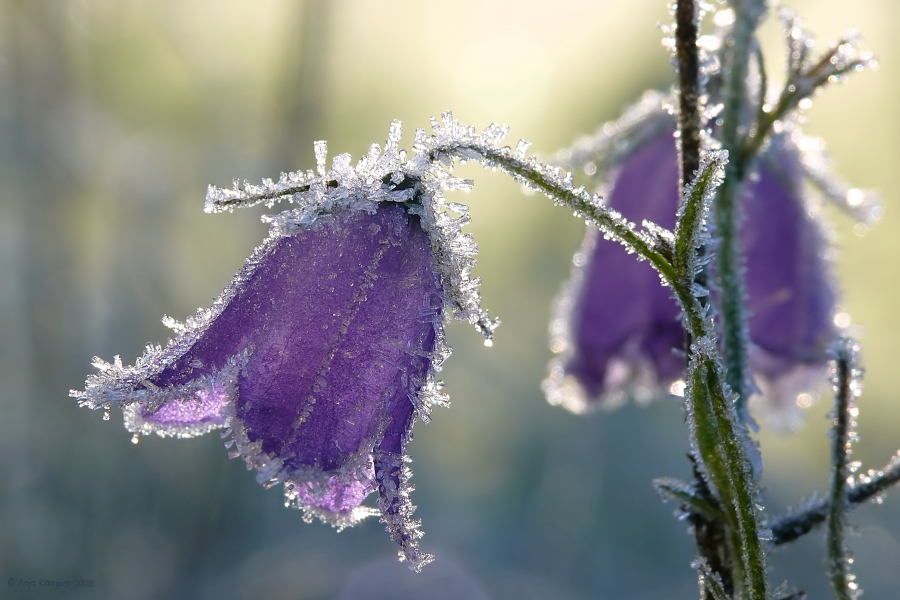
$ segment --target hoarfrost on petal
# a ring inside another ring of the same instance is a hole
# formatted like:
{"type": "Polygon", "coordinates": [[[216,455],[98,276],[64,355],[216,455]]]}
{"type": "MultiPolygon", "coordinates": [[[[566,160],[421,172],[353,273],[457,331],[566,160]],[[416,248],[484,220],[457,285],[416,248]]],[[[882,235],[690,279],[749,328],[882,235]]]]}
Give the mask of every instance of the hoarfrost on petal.
{"type": "MultiPolygon", "coordinates": [[[[236,180],[231,190],[209,186],[205,207],[210,213],[284,201],[294,207],[263,219],[270,224],[270,234],[213,305],[180,323],[167,317],[164,321],[176,334],[164,347],[150,345],[132,367],[94,359],[99,372],[88,377],[84,390],[71,391],[82,406],[106,411],[115,403],[125,408],[127,428],[136,435],[152,433],[185,437],[221,428],[231,457],[241,457],[266,488],[284,482],[287,504],[301,508],[305,519],[318,518],[342,528],[376,512],[361,505],[365,497],[377,489],[382,521],[416,571],[433,558],[418,550],[419,522],[412,518],[406,448],[415,419],[427,420],[433,407],[449,404],[436,375],[450,352],[443,335],[443,322],[452,317],[473,323],[489,340],[498,323],[480,307],[479,280],[470,276],[477,246],[461,229],[469,220],[466,207],[443,199],[445,189],[470,189],[471,182],[453,177],[444,166],[453,161],[450,154],[416,152],[410,157],[399,146],[401,126],[395,121],[383,151],[376,144],[353,166],[349,155],[338,155],[327,170],[325,142],[316,144],[317,171],[298,171],[256,184],[236,180]]],[[[448,112],[436,129],[446,144],[486,138],[498,144],[507,130],[497,126],[481,136],[454,121],[448,112]]],[[[434,139],[417,132],[416,144],[432,144],[434,139]]]]}

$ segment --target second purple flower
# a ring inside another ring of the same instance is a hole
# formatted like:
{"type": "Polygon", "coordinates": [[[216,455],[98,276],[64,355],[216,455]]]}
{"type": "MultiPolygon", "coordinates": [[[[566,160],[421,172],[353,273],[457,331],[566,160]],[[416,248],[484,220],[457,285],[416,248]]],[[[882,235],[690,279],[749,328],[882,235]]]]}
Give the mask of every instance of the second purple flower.
{"type": "MultiPolygon", "coordinates": [[[[757,163],[757,171],[744,186],[742,241],[746,259],[745,283],[750,314],[751,368],[771,420],[785,427],[792,427],[799,395],[821,385],[827,365],[827,346],[837,333],[834,319],[836,296],[826,257],[827,246],[823,231],[811,213],[803,193],[804,168],[798,151],[788,138],[775,138],[757,163]]],[[[593,406],[615,407],[630,398],[641,402],[665,392],[679,394],[685,363],[683,352],[684,338],[677,305],[650,266],[638,262],[618,245],[599,238],[597,232],[589,227],[569,284],[561,295],[551,328],[552,348],[556,355],[544,388],[549,400],[579,413],[593,406]]],[[[608,126],[604,149],[613,164],[607,177],[606,202],[632,221],[648,220],[672,230],[678,201],[678,169],[673,120],[650,98],[640,114],[631,113],[622,124],[608,126]]]]}

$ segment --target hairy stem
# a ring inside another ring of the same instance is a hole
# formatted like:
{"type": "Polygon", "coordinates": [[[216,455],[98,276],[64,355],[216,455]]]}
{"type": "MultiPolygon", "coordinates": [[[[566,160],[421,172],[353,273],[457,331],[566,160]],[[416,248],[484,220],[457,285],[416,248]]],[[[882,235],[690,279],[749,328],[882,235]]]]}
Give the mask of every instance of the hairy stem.
{"type": "Polygon", "coordinates": [[[720,279],[720,304],[727,384],[737,395],[738,414],[744,413],[750,388],[746,341],[747,315],[744,303],[744,291],[740,242],[740,210],[738,200],[745,173],[746,161],[743,156],[742,118],[746,109],[746,83],[753,35],[766,6],[761,1],[743,0],[732,2],[735,15],[734,24],[725,55],[725,78],[723,120],[720,132],[722,145],[729,153],[730,159],[725,176],[725,182],[719,189],[715,204],[716,235],[720,241],[717,254],[717,268],[720,279]]]}
{"type": "Polygon", "coordinates": [[[852,350],[846,347],[846,340],[841,340],[837,349],[834,380],[835,387],[834,424],[832,431],[832,478],[829,499],[827,549],[830,571],[830,581],[837,600],[852,600],[854,584],[850,573],[844,538],[844,519],[846,508],[845,492],[849,473],[849,458],[851,450],[851,431],[853,418],[850,413],[853,403],[851,386],[852,378],[852,350]]]}
{"type": "Polygon", "coordinates": [[[693,177],[700,164],[700,122],[699,99],[700,93],[699,70],[699,59],[697,45],[698,29],[695,4],[693,0],[677,0],[675,10],[676,23],[675,34],[679,102],[678,121],[678,128],[680,140],[679,158],[681,167],[681,193],[693,177]]]}
{"type": "MultiPolygon", "coordinates": [[[[675,7],[675,39],[678,100],[679,104],[678,118],[680,179],[679,188],[682,198],[700,163],[699,57],[697,45],[698,27],[696,16],[696,6],[693,0],[677,0],[675,7]]],[[[721,584],[723,593],[731,594],[733,590],[733,563],[724,514],[719,518],[711,518],[710,514],[689,508],[688,516],[698,552],[709,574],[699,577],[701,600],[716,600],[715,584],[721,584]]],[[[692,457],[694,476],[692,485],[701,499],[708,504],[717,503],[704,476],[697,467],[696,458],[692,457]]],[[[694,279],[697,284],[706,286],[706,268],[702,267],[694,279]]],[[[689,357],[693,338],[686,330],[685,335],[685,355],[689,357]]],[[[688,249],[699,257],[706,253],[704,247],[688,249]]],[[[679,256],[676,239],[676,261],[679,256]]]]}

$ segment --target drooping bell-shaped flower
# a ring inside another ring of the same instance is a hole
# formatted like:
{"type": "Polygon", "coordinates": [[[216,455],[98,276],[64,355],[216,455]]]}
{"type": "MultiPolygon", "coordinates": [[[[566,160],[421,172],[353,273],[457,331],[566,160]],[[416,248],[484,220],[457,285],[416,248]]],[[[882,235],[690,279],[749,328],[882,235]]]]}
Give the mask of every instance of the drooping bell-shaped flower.
{"type": "Polygon", "coordinates": [[[418,549],[419,522],[413,519],[406,448],[416,417],[427,419],[432,405],[447,403],[434,376],[449,353],[444,341],[443,322],[449,313],[476,323],[487,337],[495,325],[479,312],[477,290],[468,275],[475,246],[458,232],[465,219],[452,219],[441,209],[440,187],[407,164],[396,146],[401,132],[397,124],[383,154],[377,146],[353,169],[346,155],[335,158],[332,170],[324,171],[324,145],[318,147],[319,176],[311,172],[283,175],[280,181],[232,190],[209,189],[207,209],[213,211],[287,198],[300,207],[265,219],[272,224],[271,233],[212,306],[182,324],[166,319],[177,335],[164,347],[149,346],[133,367],[94,361],[100,372],[87,378],[85,390],[71,392],[85,407],[109,409],[114,403],[123,407],[126,428],[135,434],[190,437],[221,428],[234,457],[241,456],[267,487],[283,481],[288,504],[302,509],[306,520],[316,517],[337,527],[352,525],[367,515],[379,514],[402,556],[417,571],[432,558],[418,549]],[[377,491],[377,510],[363,506],[364,499],[377,491]]]}
{"type": "MultiPolygon", "coordinates": [[[[787,138],[774,138],[742,190],[743,220],[741,238],[746,260],[745,284],[749,311],[750,366],[768,414],[774,422],[788,428],[801,395],[822,384],[827,366],[827,346],[837,333],[834,318],[836,297],[826,255],[826,239],[803,190],[806,168],[795,145],[787,138]]],[[[576,254],[573,275],[560,296],[551,329],[551,347],[556,354],[543,387],[549,400],[579,413],[594,406],[615,407],[630,397],[642,402],[664,391],[679,394],[685,363],[683,352],[684,338],[677,305],[650,266],[637,261],[619,245],[603,239],[589,227],[581,250],[576,254]]],[[[617,125],[608,126],[599,149],[610,168],[606,177],[606,202],[632,221],[648,220],[667,228],[674,228],[678,196],[678,168],[673,119],[662,111],[657,97],[651,97],[617,125]]]]}

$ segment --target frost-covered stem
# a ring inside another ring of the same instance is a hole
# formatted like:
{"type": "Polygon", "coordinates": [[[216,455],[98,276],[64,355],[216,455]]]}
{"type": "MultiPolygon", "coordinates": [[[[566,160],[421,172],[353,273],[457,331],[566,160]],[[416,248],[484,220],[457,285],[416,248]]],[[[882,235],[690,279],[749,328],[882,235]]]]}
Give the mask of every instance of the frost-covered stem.
{"type": "MultiPolygon", "coordinates": [[[[849,61],[841,61],[839,55],[841,47],[852,43],[847,39],[841,39],[819,58],[817,62],[807,69],[801,72],[790,73],[790,80],[785,86],[775,106],[765,110],[765,94],[760,94],[760,105],[754,126],[744,143],[742,158],[746,164],[755,157],[776,122],[784,118],[799,105],[801,101],[812,96],[816,91],[830,81],[837,80],[844,75],[860,70],[874,63],[868,54],[849,61]]],[[[761,56],[759,60],[761,76],[764,82],[764,71],[761,56]]]]}
{"type": "MultiPolygon", "coordinates": [[[[721,131],[722,147],[728,152],[729,161],[725,169],[725,180],[719,188],[714,205],[715,232],[718,239],[717,263],[719,278],[726,384],[738,397],[733,405],[720,382],[710,381],[716,420],[721,431],[723,455],[728,465],[728,478],[734,494],[734,510],[741,542],[741,556],[744,568],[743,579],[748,599],[766,598],[766,580],[765,557],[759,537],[756,504],[756,489],[743,441],[737,430],[738,422],[744,413],[750,385],[747,364],[747,315],[744,306],[744,290],[741,261],[738,195],[744,178],[741,129],[740,125],[746,102],[746,85],[753,34],[765,10],[765,0],[736,0],[732,3],[735,14],[734,27],[727,47],[723,120],[721,131]]],[[[711,368],[707,377],[718,379],[719,369],[711,368]]]]}
{"type": "Polygon", "coordinates": [[[723,507],[729,517],[729,525],[738,538],[732,537],[733,551],[740,554],[741,571],[735,577],[735,584],[743,584],[745,596],[748,600],[766,600],[765,557],[760,540],[757,509],[757,492],[743,436],[739,434],[737,419],[716,363],[708,354],[694,351],[693,375],[690,379],[691,411],[696,424],[694,435],[708,475],[719,493],[723,507]]]}
{"type": "Polygon", "coordinates": [[[759,21],[765,10],[765,3],[761,0],[736,0],[731,3],[735,13],[734,26],[726,47],[723,121],[720,132],[723,148],[729,152],[730,160],[725,172],[725,181],[718,191],[714,209],[716,232],[719,242],[717,250],[717,268],[720,279],[720,305],[727,383],[736,394],[738,414],[744,414],[750,385],[747,363],[747,323],[740,243],[740,210],[738,200],[745,173],[745,161],[742,154],[742,132],[741,123],[746,107],[746,84],[752,39],[759,21]]]}
{"type": "Polygon", "coordinates": [[[748,328],[746,310],[744,305],[745,291],[743,281],[741,250],[739,246],[739,209],[737,199],[743,175],[737,166],[730,165],[726,170],[725,181],[718,191],[715,212],[716,233],[720,242],[716,256],[716,263],[719,276],[720,298],[719,308],[722,319],[722,332],[727,382],[737,396],[736,406],[741,413],[746,405],[746,395],[749,388],[747,364],[748,358],[746,345],[748,328]]]}
{"type": "Polygon", "coordinates": [[[844,538],[844,530],[846,506],[846,490],[849,473],[849,459],[851,451],[851,440],[853,397],[851,386],[853,375],[853,356],[847,340],[840,340],[836,346],[834,382],[835,387],[834,422],[832,433],[832,478],[829,499],[827,546],[830,569],[830,583],[838,600],[852,600],[853,596],[852,588],[854,584],[850,573],[844,538]]]}
{"type": "MultiPolygon", "coordinates": [[[[693,0],[677,0],[675,7],[675,37],[679,111],[678,117],[680,180],[679,193],[684,198],[688,186],[700,167],[700,121],[699,98],[700,92],[699,69],[697,9],[693,0]]],[[[706,270],[704,265],[694,276],[696,283],[706,287],[706,270]]],[[[706,253],[702,245],[698,248],[691,247],[690,251],[700,257],[706,253]]],[[[686,341],[686,350],[690,349],[691,339],[689,335],[686,341]]]]}
{"type": "MultiPolygon", "coordinates": [[[[698,30],[696,6],[694,0],[675,0],[675,49],[678,104],[678,128],[679,138],[678,151],[680,170],[679,193],[684,197],[687,186],[700,166],[699,54],[697,46],[698,30]]],[[[712,517],[709,512],[704,513],[691,509],[689,515],[696,546],[704,568],[699,579],[701,600],[716,600],[718,589],[723,595],[733,592],[732,559],[729,555],[726,522],[712,517]]],[[[693,486],[702,500],[708,504],[716,503],[705,479],[698,469],[695,460],[693,486]]],[[[705,287],[707,283],[705,264],[697,270],[694,283],[705,287]]],[[[705,254],[705,246],[693,247],[686,250],[700,257],[705,254]]],[[[691,335],[685,332],[685,348],[689,354],[693,339],[691,335]]],[[[676,247],[676,261],[680,257],[676,247]]]]}
{"type": "Polygon", "coordinates": [[[467,152],[474,152],[482,156],[488,164],[495,165],[518,181],[545,195],[555,203],[567,207],[580,217],[590,221],[603,231],[649,262],[671,286],[675,286],[678,280],[675,269],[661,251],[653,247],[643,236],[636,232],[623,220],[615,217],[606,206],[601,203],[599,197],[590,194],[583,189],[560,185],[559,178],[550,176],[547,171],[550,167],[538,168],[537,163],[520,159],[509,153],[508,149],[502,149],[491,146],[458,143],[451,145],[432,147],[432,156],[447,155],[465,159],[467,152]]]}
{"type": "MultiPolygon", "coordinates": [[[[699,554],[706,562],[709,569],[720,577],[724,591],[731,595],[733,591],[733,582],[729,549],[728,531],[726,526],[727,520],[721,510],[718,500],[714,498],[706,480],[698,468],[696,456],[689,455],[693,465],[692,496],[700,500],[686,505],[694,510],[689,510],[687,517],[693,529],[694,538],[699,554]],[[712,505],[714,510],[695,510],[698,506],[712,505]]],[[[710,591],[705,591],[706,599],[710,598],[710,591]]]]}
{"type": "Polygon", "coordinates": [[[709,565],[704,562],[700,562],[699,564],[695,565],[698,570],[700,588],[703,593],[705,598],[712,600],[730,600],[730,595],[727,591],[725,585],[719,578],[717,573],[713,571],[709,565]]]}
{"type": "MultiPolygon", "coordinates": [[[[716,343],[715,331],[694,281],[699,267],[696,252],[705,239],[709,197],[720,182],[721,167],[727,159],[725,152],[707,153],[690,185],[686,187],[675,230],[674,263],[679,281],[673,288],[685,314],[686,328],[690,340],[686,403],[691,434],[705,475],[719,497],[730,532],[725,536],[730,542],[731,579],[739,589],[742,585],[750,599],[765,598],[765,567],[757,519],[757,493],[748,456],[748,444],[731,400],[732,396],[721,377],[723,370],[716,343]]],[[[698,546],[705,547],[707,542],[698,540],[698,546]]]]}
{"type": "Polygon", "coordinates": [[[679,158],[681,167],[681,188],[682,192],[700,165],[700,150],[699,71],[699,59],[697,46],[698,28],[695,4],[693,0],[677,0],[675,8],[675,41],[679,100],[678,125],[680,144],[679,158]]]}
{"type": "MultiPolygon", "coordinates": [[[[689,384],[694,395],[689,405],[689,415],[705,469],[722,501],[733,533],[733,551],[740,554],[741,571],[739,582],[744,585],[747,600],[764,600],[766,596],[765,561],[760,541],[755,485],[743,437],[738,430],[739,426],[716,359],[707,352],[694,350],[695,368],[689,384]]],[[[528,163],[513,156],[506,150],[489,147],[458,145],[431,149],[437,155],[465,156],[473,151],[481,155],[485,163],[497,166],[518,180],[574,211],[577,215],[588,219],[648,260],[672,288],[684,311],[686,327],[693,339],[716,339],[712,325],[691,284],[693,272],[688,261],[676,261],[676,267],[661,253],[619,219],[614,218],[606,207],[585,192],[562,185],[558,177],[551,177],[532,162],[528,163]]],[[[705,187],[713,185],[714,166],[710,167],[696,176],[692,206],[700,202],[705,187]]],[[[684,212],[699,217],[696,208],[684,212]]],[[[715,353],[714,343],[709,347],[715,353]]]]}
{"type": "MultiPolygon", "coordinates": [[[[830,512],[830,501],[822,500],[799,513],[788,515],[774,521],[771,526],[772,534],[772,544],[776,546],[787,544],[801,537],[817,526],[826,521],[830,512]]],[[[848,509],[854,508],[858,505],[878,497],[886,492],[900,481],[900,454],[897,454],[886,467],[867,481],[855,485],[847,491],[843,505],[848,509]]]]}

